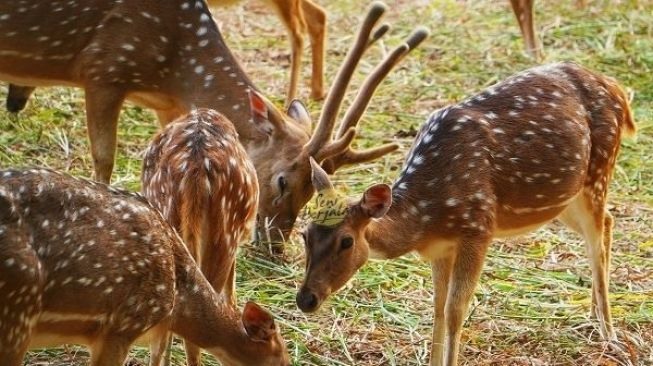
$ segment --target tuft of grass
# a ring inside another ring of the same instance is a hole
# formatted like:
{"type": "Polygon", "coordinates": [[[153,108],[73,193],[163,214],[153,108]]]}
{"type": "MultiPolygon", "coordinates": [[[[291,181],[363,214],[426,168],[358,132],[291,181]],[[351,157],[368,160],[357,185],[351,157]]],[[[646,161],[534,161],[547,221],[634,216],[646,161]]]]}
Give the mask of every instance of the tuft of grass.
{"type": "MultiPolygon", "coordinates": [[[[595,0],[585,9],[577,9],[572,1],[536,1],[537,27],[543,41],[547,61],[572,60],[618,79],[629,91],[639,131],[637,139],[624,141],[611,190],[610,209],[616,219],[611,270],[611,297],[615,326],[628,351],[619,353],[599,340],[596,320],[589,318],[590,274],[582,240],[556,224],[522,238],[497,241],[489,253],[483,276],[463,332],[462,365],[582,365],[653,364],[653,139],[653,3],[649,0],[595,0]]],[[[391,2],[388,17],[394,28],[387,40],[372,48],[355,76],[347,101],[353,98],[355,88],[386,52],[420,22],[430,28],[433,36],[405,60],[380,87],[361,123],[357,146],[369,146],[394,140],[402,145],[400,152],[375,162],[342,169],[335,181],[356,196],[370,183],[391,181],[396,177],[415,130],[433,109],[461,99],[515,72],[536,64],[522,52],[522,42],[508,1],[398,0],[391,2]]],[[[432,291],[429,266],[413,255],[393,261],[369,263],[348,286],[332,297],[318,314],[306,315],[295,308],[294,297],[303,275],[303,256],[301,242],[292,240],[284,263],[269,261],[248,243],[239,252],[237,285],[240,302],[251,298],[271,309],[278,318],[295,365],[422,365],[428,362],[432,321],[432,291]]],[[[17,117],[0,111],[0,166],[45,166],[88,177],[92,172],[81,91],[63,88],[39,89],[28,108],[17,117]]],[[[252,78],[271,98],[281,104],[288,80],[289,52],[286,33],[275,16],[259,16],[271,11],[258,2],[215,12],[226,40],[252,78]]],[[[122,112],[114,184],[137,191],[143,151],[158,127],[151,112],[130,105],[122,112]]],[[[322,3],[329,13],[327,79],[331,81],[350,44],[360,15],[368,4],[364,2],[333,0],[322,3]]],[[[26,364],[74,365],[87,363],[88,353],[83,348],[73,347],[31,351],[26,364]]],[[[145,365],[148,357],[145,348],[135,348],[130,355],[130,365],[145,365]]],[[[183,344],[175,342],[172,365],[184,365],[183,344]]],[[[301,95],[307,96],[310,57],[306,57],[301,95]]],[[[317,113],[321,103],[308,101],[309,108],[317,113]]],[[[207,355],[206,365],[219,364],[207,355]]]]}

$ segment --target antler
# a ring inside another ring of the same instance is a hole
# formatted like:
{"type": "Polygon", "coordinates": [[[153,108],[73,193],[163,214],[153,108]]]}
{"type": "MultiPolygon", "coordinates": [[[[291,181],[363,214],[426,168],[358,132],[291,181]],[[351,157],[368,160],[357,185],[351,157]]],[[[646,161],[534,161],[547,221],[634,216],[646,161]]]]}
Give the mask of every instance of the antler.
{"type": "Polygon", "coordinates": [[[332,131],[342,103],[346,90],[354,71],[364,52],[370,44],[379,38],[388,30],[388,26],[383,26],[370,37],[373,29],[386,10],[386,6],[378,2],[373,4],[367,14],[359,31],[358,36],[353,46],[348,53],[341,67],[329,92],[321,113],[316,130],[312,137],[306,145],[305,149],[310,156],[315,156],[318,152],[331,138],[332,131]]]}
{"type": "MultiPolygon", "coordinates": [[[[368,106],[370,100],[382,80],[387,76],[394,66],[398,64],[406,55],[424,41],[429,34],[427,29],[420,27],[415,30],[406,40],[404,44],[402,44],[393,50],[373,71],[365,80],[354,101],[347,111],[340,125],[337,137],[340,138],[357,125],[368,106]]],[[[362,151],[355,151],[348,144],[345,150],[334,156],[324,163],[325,169],[331,174],[341,166],[351,164],[360,163],[376,159],[395,150],[399,147],[397,144],[392,143],[362,151]]]]}

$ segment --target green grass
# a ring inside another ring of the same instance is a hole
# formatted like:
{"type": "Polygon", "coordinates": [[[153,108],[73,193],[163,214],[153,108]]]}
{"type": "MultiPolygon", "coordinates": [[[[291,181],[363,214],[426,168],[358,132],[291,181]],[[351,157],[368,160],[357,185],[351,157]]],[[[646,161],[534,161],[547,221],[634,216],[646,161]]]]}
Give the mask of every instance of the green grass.
{"type": "MultiPolygon", "coordinates": [[[[488,255],[484,274],[464,330],[461,365],[616,365],[637,357],[633,364],[653,365],[653,2],[649,0],[594,0],[583,11],[574,7],[574,1],[537,1],[536,17],[546,52],[546,61],[573,60],[618,79],[633,96],[632,104],[639,131],[637,139],[625,141],[611,188],[610,209],[616,218],[611,275],[612,310],[619,337],[630,346],[631,356],[607,348],[599,339],[596,321],[589,318],[589,267],[581,240],[557,224],[523,238],[497,241],[488,255]]],[[[381,141],[398,141],[403,145],[401,151],[379,161],[342,170],[335,180],[356,195],[372,182],[389,182],[394,178],[413,139],[405,133],[418,128],[430,111],[444,104],[459,100],[506,76],[536,64],[522,53],[522,41],[507,1],[401,0],[392,3],[387,19],[394,25],[390,36],[383,46],[373,48],[354,81],[357,86],[379,58],[420,22],[432,30],[432,37],[403,63],[379,89],[363,121],[359,146],[370,146],[381,141]]],[[[412,256],[389,262],[367,264],[344,290],[332,297],[318,314],[304,315],[294,305],[294,295],[303,275],[302,245],[296,240],[289,245],[285,263],[270,262],[246,244],[239,254],[238,281],[239,300],[255,299],[277,314],[296,365],[418,365],[428,363],[431,323],[431,286],[429,265],[412,256]]],[[[41,165],[89,177],[91,165],[84,121],[82,92],[69,89],[40,89],[26,111],[16,117],[0,111],[0,166],[41,165]]],[[[269,10],[254,1],[245,8],[224,9],[216,14],[226,38],[255,82],[277,102],[281,102],[288,78],[288,50],[284,31],[275,16],[260,16],[269,10]]],[[[149,139],[158,128],[151,112],[130,106],[122,113],[119,135],[119,152],[114,177],[116,185],[138,190],[141,160],[149,139]]],[[[320,1],[329,11],[329,37],[327,77],[330,81],[352,39],[352,30],[366,5],[357,1],[320,1]]],[[[48,362],[52,365],[83,364],[88,358],[84,348],[32,351],[26,363],[48,362]]],[[[138,347],[131,355],[132,364],[146,364],[147,351],[138,347]]],[[[177,343],[173,351],[175,365],[184,365],[183,350],[177,343]]],[[[308,83],[302,83],[301,95],[308,96],[308,83]]],[[[308,82],[309,57],[303,70],[308,82]]],[[[320,103],[307,103],[317,113],[320,103]]],[[[210,356],[206,364],[216,365],[210,356]]]]}

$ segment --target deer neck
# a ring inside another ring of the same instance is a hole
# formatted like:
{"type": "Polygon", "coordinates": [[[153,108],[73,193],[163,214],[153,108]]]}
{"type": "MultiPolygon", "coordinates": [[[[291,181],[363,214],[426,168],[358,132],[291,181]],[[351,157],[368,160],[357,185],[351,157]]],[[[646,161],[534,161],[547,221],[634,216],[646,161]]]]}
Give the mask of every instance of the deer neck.
{"type": "Polygon", "coordinates": [[[411,201],[409,197],[393,194],[393,203],[386,215],[379,219],[373,219],[368,225],[365,232],[365,237],[370,249],[370,258],[377,259],[389,259],[398,257],[417,249],[423,243],[424,233],[420,226],[410,221],[411,217],[408,213],[414,205],[411,201]]]}
{"type": "Polygon", "coordinates": [[[172,331],[187,340],[223,359],[246,357],[248,351],[257,346],[248,336],[242,324],[241,315],[238,309],[225,298],[215,292],[197,267],[190,259],[190,254],[183,258],[177,257],[184,265],[177,265],[177,292],[172,318],[172,331]]]}

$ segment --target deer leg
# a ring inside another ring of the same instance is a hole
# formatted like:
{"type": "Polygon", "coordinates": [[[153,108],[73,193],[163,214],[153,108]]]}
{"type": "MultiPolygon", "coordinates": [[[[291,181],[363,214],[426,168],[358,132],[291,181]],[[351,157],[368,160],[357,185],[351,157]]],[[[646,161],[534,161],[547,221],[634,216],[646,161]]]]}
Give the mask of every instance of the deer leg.
{"type": "Polygon", "coordinates": [[[444,346],[446,329],[445,316],[445,307],[447,299],[450,279],[453,265],[454,257],[449,257],[432,261],[431,265],[432,269],[432,278],[434,290],[434,315],[431,350],[430,361],[430,366],[442,366],[444,359],[444,346]]]}
{"type": "Polygon", "coordinates": [[[303,37],[304,23],[303,15],[296,1],[282,1],[276,0],[275,3],[278,12],[284,24],[288,30],[291,44],[291,72],[290,83],[288,89],[286,102],[287,107],[293,99],[295,99],[300,72],[303,49],[303,37]]]}
{"type": "Polygon", "coordinates": [[[235,307],[236,303],[235,280],[236,272],[236,261],[234,260],[232,264],[226,281],[224,287],[224,292],[227,298],[235,307]]]}
{"type": "Polygon", "coordinates": [[[187,366],[200,366],[201,364],[201,355],[200,348],[194,344],[191,343],[185,340],[184,342],[186,354],[187,364],[187,366]]]}
{"type": "Polygon", "coordinates": [[[23,326],[18,318],[3,322],[5,323],[0,322],[0,344],[0,359],[5,366],[22,366],[24,357],[27,351],[29,343],[29,338],[30,330],[25,326],[23,326]],[[22,341],[18,338],[24,336],[22,341]]]}
{"type": "Polygon", "coordinates": [[[535,31],[533,19],[533,0],[510,0],[513,11],[517,19],[525,44],[526,51],[535,59],[541,59],[541,49],[538,44],[538,41],[535,35],[535,31]]]}
{"type": "Polygon", "coordinates": [[[472,300],[473,295],[481,274],[486,252],[491,240],[491,236],[485,236],[478,237],[467,237],[462,240],[453,267],[445,309],[445,317],[447,325],[447,345],[445,357],[445,365],[449,366],[453,366],[457,365],[458,356],[463,323],[465,314],[472,300]]]}
{"type": "Polygon", "coordinates": [[[95,180],[109,184],[114,164],[117,134],[117,124],[120,111],[124,98],[124,94],[112,88],[102,87],[87,87],[85,96],[88,131],[95,170],[95,180]]]}
{"type": "Polygon", "coordinates": [[[172,341],[171,333],[168,332],[169,326],[168,324],[157,327],[153,332],[151,336],[150,347],[150,366],[160,366],[162,361],[167,353],[167,349],[171,346],[171,339],[172,341]]]}
{"type": "Polygon", "coordinates": [[[9,84],[7,97],[6,100],[6,107],[9,112],[14,113],[18,113],[24,109],[29,98],[35,89],[35,87],[20,86],[13,84],[9,84]]]}
{"type": "Polygon", "coordinates": [[[326,23],[326,15],[324,10],[318,5],[309,0],[302,0],[301,4],[304,15],[311,44],[312,56],[311,98],[318,100],[322,99],[325,95],[324,86],[324,65],[325,49],[326,23]]]}
{"type": "Polygon", "coordinates": [[[109,338],[110,339],[105,339],[101,342],[94,345],[91,349],[91,359],[90,366],[122,366],[126,360],[131,343],[124,340],[124,338],[117,338],[113,339],[109,338]]]}
{"type": "Polygon", "coordinates": [[[605,235],[611,235],[611,227],[606,229],[606,222],[611,224],[612,218],[607,219],[603,198],[599,200],[591,198],[594,193],[584,190],[568,207],[560,216],[562,222],[581,233],[584,239],[587,253],[590,263],[592,274],[592,313],[596,315],[599,321],[601,334],[604,339],[614,339],[615,335],[612,324],[608,294],[608,263],[610,256],[606,251],[611,245],[611,236],[609,241],[605,240],[605,235]]]}

